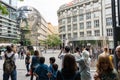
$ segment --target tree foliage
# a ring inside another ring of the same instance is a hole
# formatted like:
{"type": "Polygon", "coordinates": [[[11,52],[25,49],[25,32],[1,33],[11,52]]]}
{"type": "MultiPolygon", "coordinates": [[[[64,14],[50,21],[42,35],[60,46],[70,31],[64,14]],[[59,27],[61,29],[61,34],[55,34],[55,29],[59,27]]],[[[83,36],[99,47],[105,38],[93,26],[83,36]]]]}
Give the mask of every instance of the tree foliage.
{"type": "MultiPolygon", "coordinates": [[[[9,13],[6,6],[0,3],[0,12],[4,15],[8,15],[9,13]]],[[[20,1],[25,1],[23,0],[17,0],[20,1]]]]}
{"type": "Polygon", "coordinates": [[[5,6],[0,3],[0,10],[2,14],[8,14],[8,10],[7,10],[6,6],[5,6]]]}
{"type": "Polygon", "coordinates": [[[53,47],[57,46],[61,44],[61,41],[58,35],[52,34],[54,35],[48,35],[48,37],[46,41],[46,43],[49,47],[53,47]]]}

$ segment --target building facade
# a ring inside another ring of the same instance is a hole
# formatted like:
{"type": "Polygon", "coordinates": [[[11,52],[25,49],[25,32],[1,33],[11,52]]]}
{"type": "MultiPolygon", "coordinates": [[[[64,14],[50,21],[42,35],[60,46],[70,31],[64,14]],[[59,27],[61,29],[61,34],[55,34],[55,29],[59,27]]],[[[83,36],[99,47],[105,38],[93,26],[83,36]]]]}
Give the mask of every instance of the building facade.
{"type": "Polygon", "coordinates": [[[47,36],[47,32],[48,30],[47,25],[48,27],[47,22],[37,9],[34,8],[30,6],[21,6],[22,7],[18,8],[20,21],[21,21],[20,24],[20,28],[24,31],[30,31],[27,33],[25,33],[25,37],[23,38],[30,40],[30,42],[31,42],[33,46],[37,46],[41,45],[42,47],[42,44],[40,44],[40,41],[42,41],[46,40],[47,36]]]}
{"type": "Polygon", "coordinates": [[[108,46],[109,44],[109,47],[113,48],[113,34],[112,23],[111,6],[111,0],[72,0],[74,1],[62,5],[57,12],[58,15],[59,29],[60,36],[63,41],[68,40],[70,42],[74,43],[75,47],[77,45],[78,47],[78,42],[81,45],[89,45],[93,44],[97,46],[108,46]]]}
{"type": "Polygon", "coordinates": [[[0,0],[1,5],[6,6],[7,10],[8,10],[8,14],[6,15],[1,13],[1,10],[0,13],[0,43],[9,43],[13,41],[13,40],[17,40],[20,39],[19,32],[20,34],[19,29],[16,19],[17,17],[16,12],[17,2],[16,4],[17,0],[0,0]]]}
{"type": "Polygon", "coordinates": [[[58,26],[54,26],[49,22],[47,27],[48,29],[47,34],[50,35],[54,34],[58,35],[58,26]]]}

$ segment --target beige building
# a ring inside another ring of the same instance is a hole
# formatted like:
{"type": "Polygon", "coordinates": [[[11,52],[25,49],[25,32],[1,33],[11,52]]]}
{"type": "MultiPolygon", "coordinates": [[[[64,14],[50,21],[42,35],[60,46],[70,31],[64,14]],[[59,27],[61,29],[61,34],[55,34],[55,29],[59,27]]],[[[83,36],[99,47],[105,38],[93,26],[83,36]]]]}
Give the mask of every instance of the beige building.
{"type": "Polygon", "coordinates": [[[77,46],[79,42],[79,45],[87,45],[94,44],[100,46],[105,46],[109,45],[109,47],[113,48],[113,34],[112,23],[111,6],[111,0],[74,0],[66,4],[61,5],[58,10],[57,13],[58,14],[59,30],[60,36],[62,40],[68,40],[70,42],[74,43],[75,46],[77,46]]]}
{"type": "Polygon", "coordinates": [[[58,34],[58,27],[57,26],[53,26],[49,21],[48,26],[48,32],[47,30],[48,35],[57,34],[58,34]]]}

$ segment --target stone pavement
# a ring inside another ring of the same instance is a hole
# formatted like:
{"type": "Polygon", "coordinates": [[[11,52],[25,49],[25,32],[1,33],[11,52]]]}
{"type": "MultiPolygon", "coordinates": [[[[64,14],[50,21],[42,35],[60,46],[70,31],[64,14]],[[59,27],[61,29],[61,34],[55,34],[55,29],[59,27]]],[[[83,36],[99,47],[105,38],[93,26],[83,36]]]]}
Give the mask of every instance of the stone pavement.
{"type": "MultiPolygon", "coordinates": [[[[17,80],[30,80],[30,77],[26,77],[25,75],[26,73],[26,69],[25,65],[24,60],[18,59],[16,60],[17,70],[17,80]]],[[[53,50],[48,50],[50,51],[46,51],[48,52],[46,53],[43,52],[42,54],[45,58],[45,63],[49,65],[49,57],[53,57],[53,55],[56,59],[56,62],[59,66],[59,70],[61,67],[61,61],[62,60],[58,59],[58,55],[60,51],[59,50],[55,50],[53,53],[53,50]]],[[[3,78],[2,74],[3,76],[3,62],[5,61],[1,60],[0,61],[0,65],[1,63],[0,70],[0,80],[4,79],[3,78]]],[[[91,72],[93,76],[95,69],[95,68],[91,67],[91,72]]],[[[35,79],[34,78],[34,80],[35,80],[35,79]]]]}

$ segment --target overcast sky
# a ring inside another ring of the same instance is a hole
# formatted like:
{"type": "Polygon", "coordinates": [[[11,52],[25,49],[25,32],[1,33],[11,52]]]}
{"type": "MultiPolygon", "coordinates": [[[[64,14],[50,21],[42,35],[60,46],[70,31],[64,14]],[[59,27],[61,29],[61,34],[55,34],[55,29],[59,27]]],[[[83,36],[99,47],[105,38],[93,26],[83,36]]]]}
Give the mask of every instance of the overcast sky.
{"type": "Polygon", "coordinates": [[[57,26],[58,24],[57,10],[58,10],[60,6],[66,3],[68,3],[73,0],[25,0],[22,2],[18,2],[17,5],[18,3],[18,7],[23,6],[30,6],[35,8],[40,12],[43,17],[47,22],[51,22],[53,24],[51,25],[57,26]]]}

